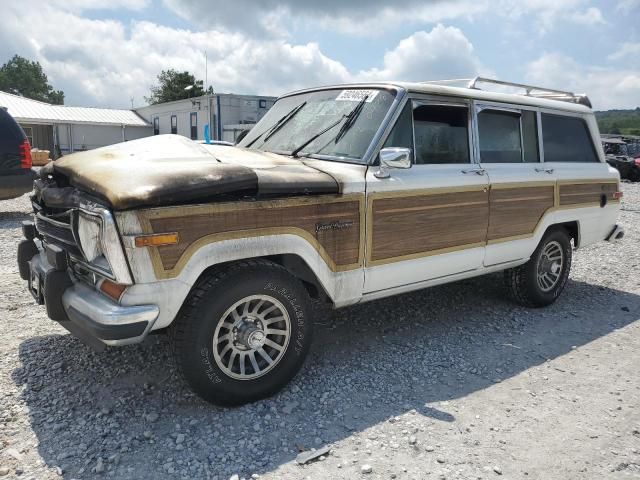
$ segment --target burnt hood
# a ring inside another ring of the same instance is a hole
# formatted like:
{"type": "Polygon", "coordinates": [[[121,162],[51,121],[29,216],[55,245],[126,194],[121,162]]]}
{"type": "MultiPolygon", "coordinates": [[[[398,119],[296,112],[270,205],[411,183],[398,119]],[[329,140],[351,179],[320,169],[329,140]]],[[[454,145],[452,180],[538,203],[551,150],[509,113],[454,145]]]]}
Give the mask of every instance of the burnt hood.
{"type": "Polygon", "coordinates": [[[235,196],[253,196],[260,197],[339,193],[339,186],[335,179],[328,174],[306,165],[302,161],[280,155],[228,146],[206,145],[197,143],[179,135],[158,135],[83,152],[71,154],[53,162],[54,177],[62,174],[70,185],[108,202],[112,208],[119,210],[146,207],[215,201],[216,197],[235,196]]]}

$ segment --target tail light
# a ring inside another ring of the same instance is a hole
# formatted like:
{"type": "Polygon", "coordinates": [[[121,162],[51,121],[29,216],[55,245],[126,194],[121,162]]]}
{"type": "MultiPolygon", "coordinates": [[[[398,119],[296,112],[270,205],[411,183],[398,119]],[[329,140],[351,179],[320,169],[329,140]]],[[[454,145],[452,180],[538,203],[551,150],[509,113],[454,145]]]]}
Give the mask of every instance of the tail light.
{"type": "Polygon", "coordinates": [[[634,162],[636,166],[640,166],[640,157],[637,158],[636,159],[635,157],[634,162]]]}
{"type": "Polygon", "coordinates": [[[25,169],[29,169],[32,167],[32,163],[31,148],[29,142],[25,139],[19,146],[20,157],[21,163],[21,168],[25,169]]]}

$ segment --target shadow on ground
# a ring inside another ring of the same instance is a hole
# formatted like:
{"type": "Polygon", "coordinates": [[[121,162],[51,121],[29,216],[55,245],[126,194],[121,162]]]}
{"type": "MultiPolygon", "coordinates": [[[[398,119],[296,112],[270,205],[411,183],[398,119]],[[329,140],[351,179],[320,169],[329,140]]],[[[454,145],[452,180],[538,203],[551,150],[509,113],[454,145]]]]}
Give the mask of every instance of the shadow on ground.
{"type": "Polygon", "coordinates": [[[193,395],[176,377],[166,337],[152,336],[144,344],[94,353],[70,336],[49,336],[29,339],[20,345],[21,368],[12,372],[15,383],[25,384],[23,398],[29,407],[32,427],[39,440],[39,453],[49,466],[63,466],[66,478],[89,478],[99,456],[117,477],[174,478],[170,473],[197,479],[215,473],[226,479],[230,473],[266,473],[295,458],[297,451],[337,441],[413,409],[437,422],[452,422],[456,418],[437,402],[470,394],[601,337],[640,318],[640,296],[571,280],[559,301],[549,308],[536,310],[518,307],[504,299],[499,276],[493,275],[322,314],[318,320],[313,349],[300,375],[283,391],[273,398],[235,409],[214,408],[193,395]],[[184,444],[174,441],[177,433],[185,434],[184,444]]]}
{"type": "Polygon", "coordinates": [[[30,212],[7,211],[9,212],[0,212],[0,229],[15,229],[21,227],[23,221],[32,220],[33,218],[30,212]]]}

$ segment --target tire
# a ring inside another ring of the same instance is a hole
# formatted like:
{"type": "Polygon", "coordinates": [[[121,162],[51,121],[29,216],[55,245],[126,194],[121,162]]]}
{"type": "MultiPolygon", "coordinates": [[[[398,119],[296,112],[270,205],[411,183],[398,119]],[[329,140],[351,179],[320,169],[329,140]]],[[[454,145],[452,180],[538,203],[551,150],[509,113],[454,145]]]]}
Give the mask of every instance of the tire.
{"type": "Polygon", "coordinates": [[[239,405],[269,396],[278,391],[292,379],[301,367],[310,347],[313,327],[309,297],[301,282],[279,265],[263,260],[241,261],[203,277],[190,293],[171,331],[176,362],[179,370],[190,387],[206,401],[223,406],[239,405]]]}
{"type": "Polygon", "coordinates": [[[529,307],[543,307],[552,304],[562,292],[567,282],[570,272],[572,257],[572,250],[570,236],[564,228],[559,227],[546,232],[536,249],[527,263],[504,272],[504,280],[511,297],[519,304],[529,307]],[[538,271],[543,272],[539,279],[538,271]],[[562,256],[558,262],[558,255],[562,256]]]}

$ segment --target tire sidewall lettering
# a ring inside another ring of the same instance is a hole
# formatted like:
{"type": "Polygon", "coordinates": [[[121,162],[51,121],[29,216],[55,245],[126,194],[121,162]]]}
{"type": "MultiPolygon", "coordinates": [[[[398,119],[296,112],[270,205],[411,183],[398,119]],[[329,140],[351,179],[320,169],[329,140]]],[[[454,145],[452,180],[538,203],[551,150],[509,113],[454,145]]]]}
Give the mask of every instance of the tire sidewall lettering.
{"type": "Polygon", "coordinates": [[[291,310],[293,310],[296,326],[297,326],[295,338],[292,346],[296,355],[300,355],[302,352],[304,344],[304,332],[306,319],[304,311],[298,300],[297,296],[286,288],[275,284],[272,282],[267,282],[264,287],[265,290],[271,292],[280,296],[286,300],[288,304],[287,307],[291,310]]]}

